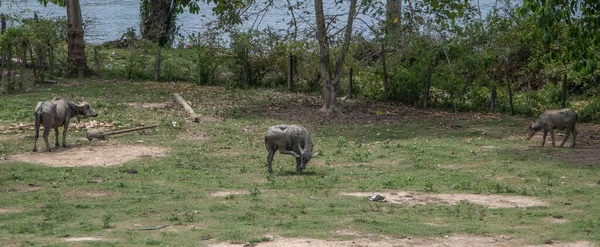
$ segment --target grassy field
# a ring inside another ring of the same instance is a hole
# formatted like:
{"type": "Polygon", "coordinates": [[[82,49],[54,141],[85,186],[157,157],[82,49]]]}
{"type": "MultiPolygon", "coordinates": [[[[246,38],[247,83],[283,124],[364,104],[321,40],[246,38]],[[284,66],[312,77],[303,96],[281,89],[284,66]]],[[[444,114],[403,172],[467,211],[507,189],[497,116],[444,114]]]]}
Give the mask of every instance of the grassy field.
{"type": "Polygon", "coordinates": [[[39,87],[32,93],[0,95],[0,246],[141,246],[145,245],[200,246],[222,243],[244,244],[267,243],[276,238],[296,238],[348,240],[382,236],[400,239],[426,239],[445,236],[504,237],[507,245],[589,242],[593,245],[600,243],[600,195],[595,136],[595,125],[581,124],[577,149],[540,147],[541,137],[526,141],[524,128],[531,119],[492,114],[451,113],[356,100],[340,102],[341,113],[331,118],[318,115],[319,97],[266,90],[243,90],[169,83],[105,81],[91,81],[39,87]],[[20,131],[14,124],[33,124],[33,110],[37,101],[50,99],[56,95],[76,101],[88,101],[99,114],[94,120],[112,125],[111,130],[154,124],[161,126],[144,132],[110,136],[108,141],[86,140],[82,129],[72,128],[67,138],[70,147],[51,152],[30,153],[33,146],[33,130],[29,126],[20,131]],[[295,160],[290,156],[276,154],[272,174],[267,172],[263,135],[268,127],[277,123],[301,124],[311,132],[318,154],[303,173],[295,172],[295,160]],[[127,149],[139,147],[160,147],[169,152],[163,156],[145,155],[116,166],[86,165],[59,167],[20,161],[12,157],[29,156],[46,160],[71,154],[86,160],[98,157],[86,157],[86,149],[101,149],[106,143],[117,144],[127,149]],[[414,196],[450,194],[524,196],[544,202],[543,206],[491,207],[465,200],[455,203],[427,199],[421,203],[372,202],[365,197],[342,195],[356,192],[373,194],[409,192],[414,196]],[[189,122],[182,107],[171,102],[174,91],[180,93],[201,116],[201,123],[189,122]],[[73,238],[87,238],[91,241],[67,242],[73,238]],[[453,118],[457,119],[458,127],[450,127],[453,118]]]}

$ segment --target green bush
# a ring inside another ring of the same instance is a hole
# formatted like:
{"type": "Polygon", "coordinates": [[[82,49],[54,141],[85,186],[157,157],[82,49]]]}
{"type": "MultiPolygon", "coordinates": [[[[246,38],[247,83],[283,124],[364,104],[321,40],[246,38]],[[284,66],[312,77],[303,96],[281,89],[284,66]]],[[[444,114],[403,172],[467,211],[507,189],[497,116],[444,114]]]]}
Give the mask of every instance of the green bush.
{"type": "Polygon", "coordinates": [[[409,70],[403,67],[398,67],[391,71],[390,70],[388,81],[390,89],[389,91],[390,95],[390,99],[397,100],[405,104],[411,105],[418,104],[422,100],[423,86],[422,81],[418,80],[417,76],[409,70]]]}
{"type": "Polygon", "coordinates": [[[590,103],[584,107],[578,112],[579,116],[579,121],[582,122],[587,122],[600,123],[600,100],[595,100],[590,103]]]}

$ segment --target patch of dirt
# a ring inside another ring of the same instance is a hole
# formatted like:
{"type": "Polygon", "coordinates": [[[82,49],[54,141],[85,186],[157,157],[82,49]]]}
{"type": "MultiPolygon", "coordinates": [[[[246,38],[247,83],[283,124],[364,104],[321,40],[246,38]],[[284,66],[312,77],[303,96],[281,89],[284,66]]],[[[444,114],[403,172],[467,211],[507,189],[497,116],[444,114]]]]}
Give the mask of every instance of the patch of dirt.
{"type": "MultiPolygon", "coordinates": [[[[220,247],[238,247],[245,246],[268,247],[286,246],[287,247],[383,247],[399,247],[403,246],[410,247],[416,246],[447,247],[461,247],[465,246],[476,247],[494,247],[521,246],[518,242],[510,237],[504,236],[490,237],[470,236],[459,235],[455,236],[449,236],[429,238],[419,238],[401,237],[397,238],[391,237],[381,236],[342,241],[340,240],[325,240],[305,238],[292,238],[270,237],[274,240],[251,245],[226,243],[218,243],[210,244],[207,246],[220,247]]],[[[578,241],[574,243],[553,243],[552,247],[589,247],[594,246],[591,242],[583,241],[578,241]]],[[[536,245],[528,247],[540,247],[548,245],[536,245]]]]}
{"type": "Polygon", "coordinates": [[[395,103],[390,103],[360,99],[351,99],[339,98],[336,104],[338,112],[330,113],[334,116],[321,114],[317,111],[322,107],[322,97],[299,94],[288,94],[278,93],[269,95],[266,106],[254,107],[251,105],[243,106],[246,113],[271,118],[285,120],[286,122],[307,123],[326,123],[335,122],[348,124],[359,125],[378,123],[393,123],[395,124],[416,119],[440,118],[439,126],[451,129],[452,125],[453,119],[457,119],[455,122],[456,127],[463,127],[470,120],[474,120],[492,118],[497,118],[501,114],[489,113],[470,113],[464,112],[453,113],[432,109],[427,110],[395,103]]]}
{"type": "Polygon", "coordinates": [[[212,134],[210,133],[206,133],[201,131],[193,130],[186,130],[186,132],[181,133],[178,135],[178,139],[192,141],[205,141],[211,138],[212,134]]]}
{"type": "Polygon", "coordinates": [[[225,197],[231,195],[242,195],[249,194],[249,191],[241,190],[227,190],[225,191],[219,191],[211,193],[210,196],[217,197],[225,197]]]}
{"type": "Polygon", "coordinates": [[[454,205],[458,204],[462,201],[467,201],[471,203],[484,206],[490,208],[509,208],[524,207],[545,206],[549,205],[547,203],[532,197],[519,196],[499,195],[460,194],[419,194],[399,191],[397,192],[380,193],[372,192],[366,192],[344,193],[342,195],[368,198],[377,194],[385,197],[386,202],[402,204],[431,204],[431,203],[447,205],[454,205]]]}
{"type": "Polygon", "coordinates": [[[64,242],[77,242],[94,241],[104,241],[105,239],[98,237],[72,237],[70,238],[66,238],[65,237],[64,242]]]}
{"type": "Polygon", "coordinates": [[[158,102],[150,103],[134,102],[130,102],[132,103],[127,103],[128,106],[135,108],[141,108],[160,109],[167,108],[172,106],[174,104],[171,102],[158,102]]]}
{"type": "Polygon", "coordinates": [[[65,191],[65,195],[69,197],[77,198],[100,197],[113,197],[120,196],[121,193],[112,191],[95,191],[81,190],[77,190],[73,189],[75,190],[70,190],[66,192],[65,191]]]}
{"type": "Polygon", "coordinates": [[[0,215],[10,214],[15,213],[21,212],[23,211],[18,209],[4,208],[0,208],[0,215]]]}
{"type": "Polygon", "coordinates": [[[18,193],[24,192],[28,192],[37,190],[41,189],[40,185],[38,184],[29,184],[27,185],[14,185],[5,187],[1,186],[0,187],[1,190],[4,191],[11,193],[12,192],[20,192],[18,193]]]}
{"type": "Polygon", "coordinates": [[[0,141],[8,141],[14,139],[20,138],[22,136],[14,135],[0,135],[0,141]]]}
{"type": "Polygon", "coordinates": [[[560,216],[554,216],[556,217],[551,217],[547,218],[547,221],[554,224],[562,224],[568,222],[568,220],[560,216]]]}
{"type": "Polygon", "coordinates": [[[120,165],[128,161],[139,158],[148,157],[161,157],[166,155],[171,150],[161,147],[155,147],[139,145],[129,145],[106,141],[104,142],[91,142],[89,145],[81,146],[55,149],[51,152],[44,151],[35,153],[31,152],[8,156],[6,160],[11,161],[18,161],[41,164],[56,167],[102,166],[111,166],[120,165]]]}

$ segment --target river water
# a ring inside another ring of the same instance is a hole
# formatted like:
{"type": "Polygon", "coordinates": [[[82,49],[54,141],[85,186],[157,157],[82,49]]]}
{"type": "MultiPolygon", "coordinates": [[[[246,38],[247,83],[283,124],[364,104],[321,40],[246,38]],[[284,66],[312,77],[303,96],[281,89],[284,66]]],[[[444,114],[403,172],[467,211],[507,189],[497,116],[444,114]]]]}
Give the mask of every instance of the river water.
{"type": "MultiPolygon", "coordinates": [[[[139,32],[139,18],[140,0],[79,0],[83,17],[86,43],[96,44],[119,39],[129,28],[133,28],[139,32]]],[[[65,8],[50,3],[45,7],[36,0],[0,0],[0,13],[19,18],[31,18],[36,11],[41,18],[62,17],[66,16],[65,8]]],[[[284,33],[289,29],[287,23],[291,18],[287,9],[287,0],[275,0],[275,6],[266,14],[259,18],[247,20],[242,28],[254,27],[260,30],[269,27],[280,33],[284,33]]],[[[199,14],[190,14],[186,12],[178,16],[177,23],[180,33],[186,37],[191,34],[207,31],[208,24],[216,20],[212,13],[212,6],[203,3],[199,14]]],[[[366,30],[368,25],[372,25],[376,20],[363,15],[360,21],[355,21],[355,30],[366,30]]],[[[332,1],[325,1],[326,12],[343,13],[343,9],[335,6],[332,1]]],[[[314,7],[307,5],[305,19],[314,21],[314,7]]],[[[491,2],[495,0],[480,0],[484,2],[491,2]]],[[[8,25],[15,25],[9,21],[8,25]]],[[[261,8],[259,5],[255,11],[261,8]]],[[[307,0],[308,5],[312,2],[307,0]]]]}

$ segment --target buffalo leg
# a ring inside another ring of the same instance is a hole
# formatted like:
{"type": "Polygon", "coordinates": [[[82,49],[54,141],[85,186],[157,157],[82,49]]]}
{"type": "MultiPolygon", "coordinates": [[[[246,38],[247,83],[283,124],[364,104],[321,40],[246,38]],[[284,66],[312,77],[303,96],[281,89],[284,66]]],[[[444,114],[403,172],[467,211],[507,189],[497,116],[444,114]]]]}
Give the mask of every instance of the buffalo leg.
{"type": "Polygon", "coordinates": [[[62,132],[63,136],[62,143],[63,147],[64,147],[68,146],[66,144],[66,136],[68,128],[69,122],[66,122],[64,125],[63,134],[62,132]]]}
{"type": "Polygon", "coordinates": [[[296,158],[296,171],[302,171],[301,164],[301,158],[296,158]]]}
{"type": "Polygon", "coordinates": [[[555,137],[554,130],[552,129],[549,130],[550,132],[552,144],[553,147],[555,147],[555,137]]]}
{"type": "Polygon", "coordinates": [[[59,139],[58,135],[59,137],[58,127],[56,127],[55,129],[54,127],[55,133],[55,146],[57,147],[61,146],[59,145],[59,141],[58,137],[59,139]]]}
{"type": "Polygon", "coordinates": [[[269,151],[267,159],[268,167],[268,172],[271,173],[272,173],[272,162],[274,155],[276,151],[276,148],[271,148],[267,151],[269,151]]]}
{"type": "Polygon", "coordinates": [[[46,150],[49,152],[51,152],[51,148],[50,147],[49,141],[48,139],[51,128],[48,126],[49,127],[44,126],[43,138],[46,146],[46,150]]]}
{"type": "Polygon", "coordinates": [[[39,126],[36,126],[35,128],[34,143],[33,152],[36,152],[37,150],[37,141],[39,137],[39,126]]]}
{"type": "Polygon", "coordinates": [[[547,136],[548,131],[544,130],[542,142],[542,147],[544,147],[546,138],[547,136]]]}
{"type": "Polygon", "coordinates": [[[563,147],[565,142],[566,142],[568,138],[569,138],[572,131],[571,129],[568,129],[565,134],[565,138],[564,139],[561,143],[560,146],[563,147]]]}

